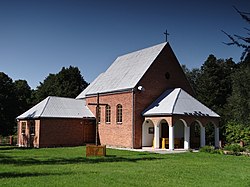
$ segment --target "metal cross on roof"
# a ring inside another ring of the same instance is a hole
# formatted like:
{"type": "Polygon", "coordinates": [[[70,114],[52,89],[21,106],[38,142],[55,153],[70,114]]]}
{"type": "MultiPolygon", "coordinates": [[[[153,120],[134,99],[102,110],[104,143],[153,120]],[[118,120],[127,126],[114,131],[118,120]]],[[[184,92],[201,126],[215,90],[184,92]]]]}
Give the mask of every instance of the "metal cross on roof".
{"type": "Polygon", "coordinates": [[[164,31],[164,33],[166,37],[166,42],[168,42],[168,35],[170,35],[167,31],[167,29],[165,33],[164,31]]]}

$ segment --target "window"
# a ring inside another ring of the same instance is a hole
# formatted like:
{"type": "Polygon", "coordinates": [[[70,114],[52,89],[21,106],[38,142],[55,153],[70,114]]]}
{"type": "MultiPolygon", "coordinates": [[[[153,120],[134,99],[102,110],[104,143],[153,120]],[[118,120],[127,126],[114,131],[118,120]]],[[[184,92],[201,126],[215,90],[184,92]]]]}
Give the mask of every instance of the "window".
{"type": "Polygon", "coordinates": [[[26,130],[26,122],[22,122],[21,125],[21,133],[24,134],[25,134],[26,130]]]}
{"type": "Polygon", "coordinates": [[[117,123],[122,123],[122,106],[123,105],[119,104],[117,106],[117,123]]]}
{"type": "Polygon", "coordinates": [[[35,125],[34,121],[31,121],[30,124],[30,133],[31,135],[35,135],[35,125]]]}
{"type": "Polygon", "coordinates": [[[111,118],[111,107],[108,105],[106,105],[106,123],[110,123],[111,121],[110,116],[111,118]]]}

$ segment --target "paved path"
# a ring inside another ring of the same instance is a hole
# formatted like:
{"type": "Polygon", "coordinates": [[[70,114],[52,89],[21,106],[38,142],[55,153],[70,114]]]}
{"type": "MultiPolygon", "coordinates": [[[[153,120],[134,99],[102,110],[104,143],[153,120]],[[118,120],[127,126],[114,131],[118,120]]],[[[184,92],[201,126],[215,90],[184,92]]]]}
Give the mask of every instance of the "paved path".
{"type": "MultiPolygon", "coordinates": [[[[172,150],[166,149],[156,149],[149,147],[143,147],[142,149],[138,149],[124,148],[110,147],[106,147],[109,148],[121,150],[135,151],[140,152],[148,152],[162,154],[167,154],[180,153],[184,153],[189,151],[182,149],[177,149],[170,151],[172,150]]],[[[198,151],[194,151],[192,152],[196,152],[198,151]]]]}

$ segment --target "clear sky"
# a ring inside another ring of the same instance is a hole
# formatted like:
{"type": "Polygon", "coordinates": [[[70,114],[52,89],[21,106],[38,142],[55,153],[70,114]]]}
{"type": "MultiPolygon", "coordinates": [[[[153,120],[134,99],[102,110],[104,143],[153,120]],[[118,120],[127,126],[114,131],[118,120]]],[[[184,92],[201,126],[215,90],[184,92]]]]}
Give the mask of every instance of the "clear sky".
{"type": "Polygon", "coordinates": [[[241,11],[250,12],[250,0],[155,0],[33,0],[0,0],[0,72],[4,72],[14,80],[25,79],[32,88],[36,88],[50,73],[58,73],[62,67],[77,66],[80,70],[86,81],[91,82],[96,76],[105,71],[118,56],[166,41],[164,33],[166,28],[170,34],[168,39],[180,63],[190,68],[200,67],[207,58],[209,54],[213,54],[218,58],[226,59],[232,57],[235,62],[239,61],[242,50],[236,47],[229,47],[221,43],[229,40],[221,31],[221,28],[231,34],[238,34],[247,35],[243,28],[248,25],[236,12],[232,6],[236,6],[241,11]]]}

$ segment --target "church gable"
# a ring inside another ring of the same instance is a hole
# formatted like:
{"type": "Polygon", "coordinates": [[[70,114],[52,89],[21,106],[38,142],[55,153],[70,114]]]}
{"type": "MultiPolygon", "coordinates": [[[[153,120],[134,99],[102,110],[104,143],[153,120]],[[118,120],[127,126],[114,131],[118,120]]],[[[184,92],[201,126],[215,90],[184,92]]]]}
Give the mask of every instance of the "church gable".
{"type": "Polygon", "coordinates": [[[141,86],[145,88],[145,90],[155,90],[155,91],[159,89],[158,93],[156,93],[157,97],[166,90],[168,89],[180,87],[181,88],[188,92],[189,94],[194,95],[194,93],[191,86],[186,77],[176,57],[169,44],[167,44],[163,49],[161,52],[148,69],[139,82],[137,86],[141,86]]]}
{"type": "Polygon", "coordinates": [[[163,43],[144,49],[137,51],[118,57],[113,63],[102,75],[97,77],[98,80],[93,81],[89,86],[90,87],[76,98],[83,98],[83,95],[91,95],[99,93],[107,93],[121,91],[125,91],[132,90],[148,69],[157,57],[162,50],[166,45],[168,43],[163,43]]]}

